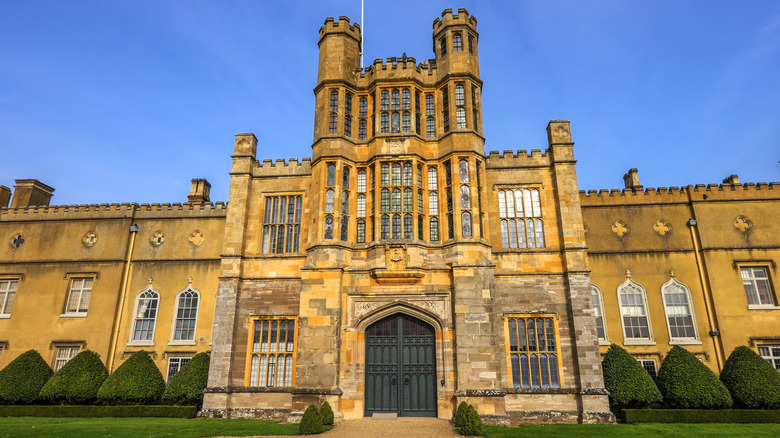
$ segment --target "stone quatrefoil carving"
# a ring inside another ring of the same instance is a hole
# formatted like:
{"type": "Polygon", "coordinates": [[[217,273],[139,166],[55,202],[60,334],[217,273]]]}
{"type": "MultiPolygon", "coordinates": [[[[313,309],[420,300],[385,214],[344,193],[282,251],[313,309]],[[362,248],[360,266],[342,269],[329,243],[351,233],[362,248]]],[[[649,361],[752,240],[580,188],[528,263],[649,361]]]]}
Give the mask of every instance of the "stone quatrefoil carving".
{"type": "Polygon", "coordinates": [[[621,220],[617,220],[611,227],[612,232],[616,234],[619,238],[622,238],[626,236],[630,231],[630,230],[627,224],[621,220]]]}
{"type": "Polygon", "coordinates": [[[666,236],[671,233],[671,225],[667,221],[663,219],[659,219],[653,226],[654,231],[660,236],[662,237],[666,236]]]}
{"type": "Polygon", "coordinates": [[[159,230],[155,231],[150,237],[150,242],[153,246],[158,247],[163,244],[164,240],[165,242],[165,237],[163,232],[159,230]]]}
{"type": "Polygon", "coordinates": [[[88,248],[92,247],[96,242],[97,240],[97,236],[95,232],[93,231],[88,231],[82,238],[82,244],[88,248]]]}
{"type": "Polygon", "coordinates": [[[734,221],[733,226],[738,230],[743,233],[745,233],[753,227],[753,223],[747,217],[743,216],[738,216],[734,221]]]}
{"type": "Polygon", "coordinates": [[[205,239],[202,234],[199,230],[195,230],[189,235],[188,240],[196,247],[200,246],[203,242],[205,239]]]}

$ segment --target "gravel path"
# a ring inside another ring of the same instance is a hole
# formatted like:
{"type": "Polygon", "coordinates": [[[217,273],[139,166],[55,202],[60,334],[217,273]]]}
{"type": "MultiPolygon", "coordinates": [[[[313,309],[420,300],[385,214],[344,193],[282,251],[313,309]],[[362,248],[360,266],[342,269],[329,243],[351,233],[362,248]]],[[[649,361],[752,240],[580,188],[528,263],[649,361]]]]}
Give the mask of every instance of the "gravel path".
{"type": "Polygon", "coordinates": [[[370,437],[389,438],[393,437],[426,438],[444,438],[461,437],[455,431],[451,423],[445,420],[430,418],[419,418],[401,417],[390,420],[377,420],[370,418],[337,422],[334,428],[320,436],[327,438],[363,438],[370,437]]]}

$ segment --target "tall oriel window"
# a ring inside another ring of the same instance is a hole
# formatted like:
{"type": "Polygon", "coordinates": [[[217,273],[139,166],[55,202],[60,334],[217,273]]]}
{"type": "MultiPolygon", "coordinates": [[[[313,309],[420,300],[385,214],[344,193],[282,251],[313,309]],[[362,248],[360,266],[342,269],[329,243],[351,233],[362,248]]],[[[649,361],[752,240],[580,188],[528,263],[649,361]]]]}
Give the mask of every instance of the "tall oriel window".
{"type": "Polygon", "coordinates": [[[282,317],[262,317],[252,321],[250,329],[247,363],[248,372],[245,373],[245,385],[255,387],[292,387],[295,383],[296,322],[294,318],[282,317]]]}
{"type": "Polygon", "coordinates": [[[135,308],[133,326],[133,330],[131,336],[131,342],[136,342],[152,344],[153,342],[159,299],[159,294],[150,284],[136,295],[135,308]]]}
{"type": "Polygon", "coordinates": [[[176,305],[174,321],[173,334],[172,338],[174,342],[179,341],[195,341],[195,333],[197,321],[199,298],[199,292],[189,286],[178,293],[176,297],[176,305]]]}
{"type": "Polygon", "coordinates": [[[545,246],[544,232],[539,191],[535,189],[503,189],[498,192],[500,227],[503,248],[541,248],[545,246]]]}
{"type": "MultiPolygon", "coordinates": [[[[299,245],[302,203],[302,195],[290,195],[286,196],[266,196],[263,225],[263,231],[262,252],[266,254],[273,253],[293,253],[299,251],[299,245]]],[[[330,206],[332,210],[334,193],[332,189],[328,189],[330,206]]]]}

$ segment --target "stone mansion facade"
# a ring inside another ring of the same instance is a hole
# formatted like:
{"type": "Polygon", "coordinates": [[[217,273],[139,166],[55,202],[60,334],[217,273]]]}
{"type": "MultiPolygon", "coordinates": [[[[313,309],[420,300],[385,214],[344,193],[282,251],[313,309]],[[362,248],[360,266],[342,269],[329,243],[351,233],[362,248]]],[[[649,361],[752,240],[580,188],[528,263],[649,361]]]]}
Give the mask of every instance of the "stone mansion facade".
{"type": "Polygon", "coordinates": [[[461,400],[473,404],[488,423],[613,421],[599,363],[610,342],[625,346],[652,374],[671,345],[684,345],[717,373],[733,347],[747,344],[780,369],[780,311],[774,285],[780,248],[778,183],[740,184],[735,174],[718,185],[644,189],[634,168],[624,176],[625,189],[585,193],[578,189],[571,127],[567,119],[548,122],[546,150],[484,152],[477,22],[465,9],[445,11],[433,23],[434,58],[418,63],[413,57],[390,58],[360,70],[360,28],[345,17],[327,19],[319,32],[319,64],[315,95],[315,124],[311,159],[258,160],[254,134],[236,134],[228,203],[211,203],[207,181],[194,179],[187,203],[49,206],[53,189],[36,180],[16,180],[14,192],[0,185],[0,273],[0,367],[32,347],[58,368],[82,348],[97,351],[111,371],[136,350],[148,350],[168,377],[197,352],[211,351],[211,368],[202,411],[203,416],[294,418],[309,404],[328,400],[339,417],[349,420],[379,413],[450,418],[461,400]]]}

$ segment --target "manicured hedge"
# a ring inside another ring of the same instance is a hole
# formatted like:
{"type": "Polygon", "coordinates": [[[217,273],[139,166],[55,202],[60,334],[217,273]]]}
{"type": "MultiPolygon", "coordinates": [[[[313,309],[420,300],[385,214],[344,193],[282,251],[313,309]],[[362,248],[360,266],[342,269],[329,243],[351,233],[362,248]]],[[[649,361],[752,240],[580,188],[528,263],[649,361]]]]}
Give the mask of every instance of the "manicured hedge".
{"type": "Polygon", "coordinates": [[[727,389],[715,374],[692,354],[682,347],[674,346],[664,359],[659,370],[656,382],[667,404],[686,409],[707,409],[729,407],[734,403],[727,389]]]}
{"type": "Polygon", "coordinates": [[[322,419],[317,408],[313,405],[309,405],[303,415],[299,427],[299,435],[312,434],[318,434],[323,432],[324,430],[322,419]]]}
{"type": "Polygon", "coordinates": [[[97,398],[102,403],[111,405],[134,404],[144,404],[154,402],[160,399],[165,389],[165,382],[158,368],[148,353],[142,350],[132,355],[107,378],[98,391],[97,398]]]}
{"type": "Polygon", "coordinates": [[[780,409],[780,374],[774,367],[759,356],[756,352],[745,346],[740,346],[733,351],[725,363],[720,376],[721,381],[726,385],[737,406],[753,409],[780,409]]]}
{"type": "Polygon", "coordinates": [[[469,405],[466,413],[466,417],[464,423],[460,427],[460,431],[462,435],[471,436],[483,436],[483,425],[481,419],[473,405],[469,405]]]}
{"type": "Polygon", "coordinates": [[[37,400],[42,387],[54,374],[51,368],[36,350],[29,350],[16,358],[0,371],[0,403],[7,404],[31,404],[37,400]]]}
{"type": "Polygon", "coordinates": [[[634,407],[641,408],[662,400],[661,394],[650,376],[638,361],[625,350],[616,344],[612,344],[603,358],[602,365],[605,387],[609,393],[610,404],[614,407],[619,408],[634,407]]]}
{"type": "Polygon", "coordinates": [[[193,406],[139,406],[135,405],[113,406],[97,406],[71,405],[69,406],[0,406],[0,417],[157,417],[180,418],[194,418],[197,413],[197,408],[193,406]]]}
{"type": "Polygon", "coordinates": [[[207,385],[209,364],[210,360],[208,353],[200,353],[195,356],[177,373],[171,379],[163,394],[162,398],[165,403],[181,405],[186,405],[201,406],[203,401],[203,392],[207,385]]]}
{"type": "Polygon", "coordinates": [[[455,419],[455,427],[462,427],[465,423],[467,419],[467,415],[469,410],[469,405],[464,401],[459,404],[456,412],[455,419]]]}
{"type": "Polygon", "coordinates": [[[727,409],[723,410],[677,409],[623,409],[623,418],[626,423],[640,423],[644,422],[661,423],[780,423],[780,410],[747,410],[727,409]]]}
{"type": "Polygon", "coordinates": [[[84,404],[93,403],[97,398],[97,393],[102,383],[106,380],[108,373],[98,354],[90,350],[84,350],[67,362],[42,388],[40,394],[40,399],[51,403],[84,404]]]}
{"type": "Polygon", "coordinates": [[[334,423],[334,413],[330,405],[327,401],[324,401],[319,410],[320,416],[324,425],[332,426],[334,423]]]}

